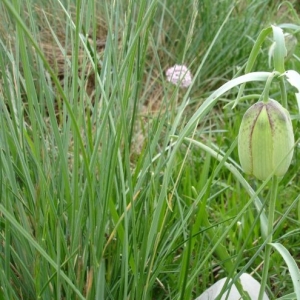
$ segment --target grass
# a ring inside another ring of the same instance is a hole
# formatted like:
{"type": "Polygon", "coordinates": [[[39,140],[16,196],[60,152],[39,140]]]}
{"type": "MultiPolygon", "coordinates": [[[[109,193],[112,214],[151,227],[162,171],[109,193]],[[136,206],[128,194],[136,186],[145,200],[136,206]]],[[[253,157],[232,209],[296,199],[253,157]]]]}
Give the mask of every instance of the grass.
{"type": "MultiPolygon", "coordinates": [[[[222,262],[211,248],[223,243],[236,264],[236,270],[252,272],[258,280],[261,275],[262,254],[257,250],[263,243],[257,211],[250,201],[248,192],[224,165],[224,161],[218,162],[212,154],[185,140],[178,143],[175,136],[193,138],[216,150],[220,149],[238,163],[237,148],[233,147],[243,113],[252,101],[243,102],[233,110],[223,106],[236,98],[237,89],[224,94],[212,110],[201,113],[196,126],[186,126],[205,99],[224,83],[237,76],[240,68],[244,66],[259,32],[277,17],[277,4],[272,1],[242,1],[233,5],[231,1],[162,0],[120,1],[33,1],[3,0],[1,4],[0,85],[1,109],[0,132],[0,265],[0,299],[194,299],[216,280],[227,275],[222,262]],[[191,86],[183,90],[166,82],[165,69],[177,63],[186,63],[196,75],[191,86]],[[203,221],[207,215],[211,228],[203,221]],[[215,234],[215,240],[209,239],[211,232],[215,234]]],[[[276,221],[283,220],[274,233],[274,239],[286,245],[299,263],[298,251],[299,201],[297,150],[288,173],[281,182],[275,217],[276,221]]],[[[293,292],[293,286],[280,257],[272,254],[268,292],[271,299],[293,292]]],[[[265,45],[254,70],[269,71],[267,53],[269,45],[265,45]]],[[[261,92],[262,84],[248,84],[246,92],[261,92]]],[[[262,183],[245,176],[256,192],[262,183]]],[[[295,58],[289,62],[296,70],[300,61],[295,58]]],[[[292,114],[297,115],[296,105],[291,104],[292,114]]],[[[282,12],[282,22],[288,17],[282,12]]]]}

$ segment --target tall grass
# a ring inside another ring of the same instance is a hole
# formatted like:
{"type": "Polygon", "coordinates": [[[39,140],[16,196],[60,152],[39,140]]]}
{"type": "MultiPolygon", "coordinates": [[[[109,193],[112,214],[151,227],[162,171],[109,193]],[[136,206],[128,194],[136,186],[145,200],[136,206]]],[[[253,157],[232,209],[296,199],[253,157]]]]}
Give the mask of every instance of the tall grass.
{"type": "MultiPolygon", "coordinates": [[[[246,248],[236,267],[242,270],[261,243],[259,226],[255,208],[245,209],[240,215],[243,224],[242,228],[232,222],[250,196],[227,171],[211,155],[185,142],[178,146],[174,135],[180,134],[195,108],[199,106],[206,95],[234,76],[245,63],[255,39],[264,23],[269,21],[275,7],[273,1],[243,1],[235,4],[230,1],[165,0],[161,1],[38,1],[3,0],[0,4],[2,21],[0,47],[1,88],[0,153],[0,235],[0,299],[193,299],[218,277],[223,276],[222,262],[213,255],[211,248],[222,240],[208,241],[202,218],[207,212],[217,234],[228,229],[226,246],[234,258],[242,246],[246,248]],[[164,70],[175,63],[185,63],[197,74],[190,89],[182,90],[165,81],[164,70]]],[[[238,131],[241,115],[235,114],[235,121],[230,120],[232,112],[217,109],[208,117],[203,114],[197,127],[190,130],[194,137],[212,147],[217,144],[223,151],[228,153],[238,131]],[[228,130],[229,134],[223,136],[223,129],[228,130]]],[[[294,185],[284,192],[294,195],[298,188],[294,185]]],[[[256,268],[259,260],[255,260],[250,271],[256,268]]]]}

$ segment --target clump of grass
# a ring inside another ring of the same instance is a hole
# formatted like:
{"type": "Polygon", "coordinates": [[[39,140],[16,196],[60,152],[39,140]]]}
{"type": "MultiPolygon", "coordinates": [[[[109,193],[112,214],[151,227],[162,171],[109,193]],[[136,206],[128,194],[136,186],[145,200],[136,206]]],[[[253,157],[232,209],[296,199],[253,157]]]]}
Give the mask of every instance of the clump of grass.
{"type": "MultiPolygon", "coordinates": [[[[272,15],[274,1],[243,2],[247,9],[228,1],[145,1],[116,1],[97,4],[92,1],[77,1],[75,5],[70,1],[40,1],[38,6],[29,1],[5,1],[1,2],[2,32],[0,59],[1,85],[0,158],[1,162],[0,183],[0,235],[0,297],[9,299],[190,299],[199,294],[219,276],[223,275],[220,261],[210,252],[212,245],[206,239],[207,229],[202,222],[204,211],[199,209],[206,200],[210,221],[217,232],[222,232],[236,215],[247,194],[229,173],[221,168],[210,154],[186,143],[174,151],[176,134],[180,134],[193,112],[207,95],[236,74],[237,67],[243,67],[262,24],[272,15]],[[186,63],[196,77],[187,90],[180,90],[166,81],[165,70],[176,63],[186,63]],[[269,16],[263,16],[262,3],[270,7],[269,16]]],[[[195,136],[209,145],[218,144],[224,152],[228,151],[237,132],[237,121],[224,136],[219,124],[228,124],[227,117],[220,108],[199,123],[195,136]]],[[[246,239],[250,234],[255,241],[261,239],[259,230],[250,226],[256,215],[250,208],[243,215],[245,231],[235,234],[239,229],[233,223],[233,231],[228,230],[229,254],[237,256],[239,247],[245,239],[247,249],[238,268],[243,268],[257,246],[246,239]]]]}

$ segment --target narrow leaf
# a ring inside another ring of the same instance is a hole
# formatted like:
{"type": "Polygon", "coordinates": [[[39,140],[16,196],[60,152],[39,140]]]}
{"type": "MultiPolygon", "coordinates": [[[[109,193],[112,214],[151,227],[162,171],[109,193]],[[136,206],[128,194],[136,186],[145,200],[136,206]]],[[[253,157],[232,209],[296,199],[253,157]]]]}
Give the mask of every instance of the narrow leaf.
{"type": "Polygon", "coordinates": [[[280,254],[285,261],[287,265],[293,282],[295,295],[297,300],[300,300],[300,272],[298,267],[294,259],[289,252],[282,244],[278,243],[271,243],[270,245],[276,249],[280,254]]]}
{"type": "Polygon", "coordinates": [[[278,300],[296,300],[296,294],[295,293],[291,293],[291,294],[286,295],[277,299],[278,300]]]}
{"type": "Polygon", "coordinates": [[[284,73],[285,69],[284,68],[284,59],[287,53],[285,45],[285,41],[284,36],[282,29],[276,26],[272,26],[273,31],[274,45],[274,57],[273,55],[274,63],[274,69],[280,73],[284,73]]]}
{"type": "Polygon", "coordinates": [[[299,114],[300,112],[300,74],[294,70],[289,70],[285,72],[286,77],[289,83],[293,86],[298,90],[298,93],[295,93],[296,98],[298,106],[299,114]]]}
{"type": "Polygon", "coordinates": [[[39,244],[33,238],[16,220],[5,207],[1,204],[0,205],[0,212],[15,228],[19,233],[21,235],[28,240],[28,241],[41,255],[55,270],[59,270],[59,274],[69,285],[77,295],[79,299],[85,300],[85,298],[77,288],[71,280],[60,268],[56,263],[39,244]]]}

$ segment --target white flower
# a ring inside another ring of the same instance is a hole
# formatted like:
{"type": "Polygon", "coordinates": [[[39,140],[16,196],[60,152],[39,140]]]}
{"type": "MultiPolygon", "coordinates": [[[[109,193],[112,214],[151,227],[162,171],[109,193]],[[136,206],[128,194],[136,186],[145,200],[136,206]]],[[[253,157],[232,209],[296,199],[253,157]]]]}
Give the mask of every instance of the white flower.
{"type": "Polygon", "coordinates": [[[191,73],[185,65],[174,65],[173,67],[168,69],[166,72],[167,80],[175,85],[179,84],[182,87],[187,87],[191,84],[192,80],[192,76],[191,73]]]}

